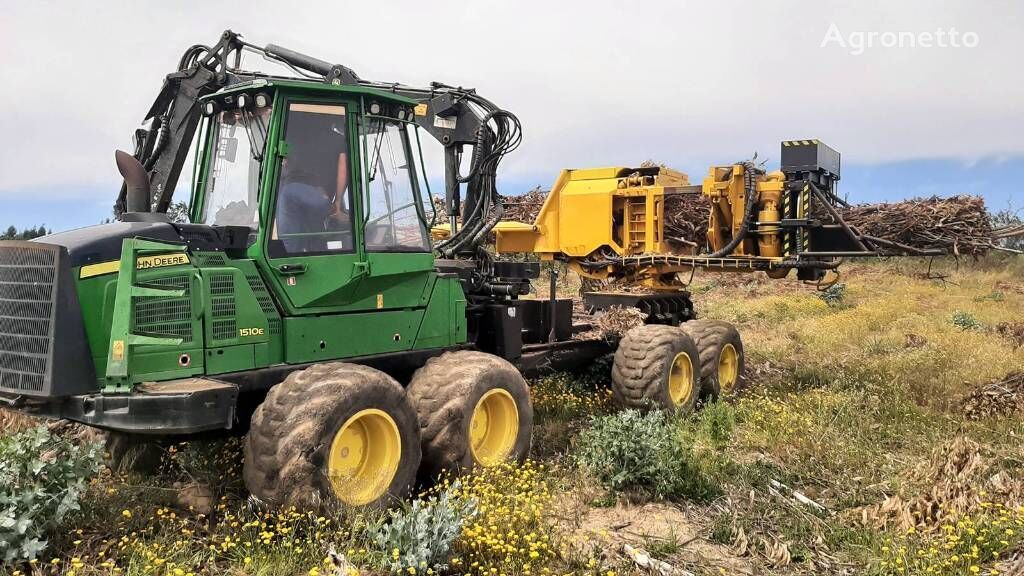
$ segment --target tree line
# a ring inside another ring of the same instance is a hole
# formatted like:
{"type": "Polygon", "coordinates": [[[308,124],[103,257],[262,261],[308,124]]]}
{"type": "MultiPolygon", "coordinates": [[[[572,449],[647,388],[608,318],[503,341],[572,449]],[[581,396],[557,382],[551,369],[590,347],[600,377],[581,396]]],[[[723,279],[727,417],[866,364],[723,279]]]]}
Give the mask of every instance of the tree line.
{"type": "Polygon", "coordinates": [[[8,227],[4,233],[0,235],[0,240],[28,240],[50,234],[54,231],[48,230],[43,224],[38,227],[32,227],[21,230],[20,231],[13,225],[8,227]]]}

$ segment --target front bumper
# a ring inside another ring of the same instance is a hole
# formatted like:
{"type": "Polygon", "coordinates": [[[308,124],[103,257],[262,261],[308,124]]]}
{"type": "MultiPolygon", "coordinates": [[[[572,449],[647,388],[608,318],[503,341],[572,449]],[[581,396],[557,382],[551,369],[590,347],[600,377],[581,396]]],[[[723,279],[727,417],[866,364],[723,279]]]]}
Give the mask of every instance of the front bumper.
{"type": "Polygon", "coordinates": [[[238,387],[228,383],[199,378],[138,386],[134,392],[125,394],[86,394],[39,402],[33,401],[14,402],[15,407],[27,413],[47,417],[67,419],[98,428],[125,433],[160,435],[184,435],[207,431],[231,429],[235,423],[238,387]]]}

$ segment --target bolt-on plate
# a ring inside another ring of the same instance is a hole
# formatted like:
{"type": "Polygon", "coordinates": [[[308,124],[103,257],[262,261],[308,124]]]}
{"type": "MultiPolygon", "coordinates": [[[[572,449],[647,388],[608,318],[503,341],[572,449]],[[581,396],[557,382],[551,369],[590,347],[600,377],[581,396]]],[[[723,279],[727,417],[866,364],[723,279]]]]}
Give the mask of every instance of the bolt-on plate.
{"type": "Polygon", "coordinates": [[[328,475],[335,494],[344,503],[358,506],[373,502],[386,493],[397,471],[401,457],[401,440],[398,427],[391,416],[379,409],[365,409],[353,415],[340,427],[331,444],[328,460],[328,475]]]}
{"type": "Polygon", "coordinates": [[[732,393],[738,380],[739,364],[739,356],[737,351],[732,344],[727,343],[722,349],[719,359],[718,374],[720,392],[725,393],[732,393]]]}
{"type": "Polygon", "coordinates": [[[519,413],[514,399],[506,389],[496,388],[485,393],[477,403],[472,413],[469,432],[470,447],[475,462],[484,466],[492,466],[505,461],[512,452],[519,430],[519,413]]]}
{"type": "Polygon", "coordinates": [[[673,358],[668,377],[669,391],[670,398],[675,406],[684,406],[689,404],[693,396],[696,392],[694,384],[692,362],[688,354],[681,352],[673,358]]]}

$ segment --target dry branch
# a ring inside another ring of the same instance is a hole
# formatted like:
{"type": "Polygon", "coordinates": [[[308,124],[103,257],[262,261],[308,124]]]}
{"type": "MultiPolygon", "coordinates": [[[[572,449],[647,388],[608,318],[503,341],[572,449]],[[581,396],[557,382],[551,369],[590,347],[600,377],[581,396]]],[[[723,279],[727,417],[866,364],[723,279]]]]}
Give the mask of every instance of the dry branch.
{"type": "Polygon", "coordinates": [[[975,196],[961,195],[948,198],[938,198],[916,199],[894,203],[855,205],[841,211],[843,218],[861,234],[880,238],[922,250],[940,250],[945,253],[960,255],[981,255],[991,248],[995,240],[990,219],[982,198],[975,196]]]}

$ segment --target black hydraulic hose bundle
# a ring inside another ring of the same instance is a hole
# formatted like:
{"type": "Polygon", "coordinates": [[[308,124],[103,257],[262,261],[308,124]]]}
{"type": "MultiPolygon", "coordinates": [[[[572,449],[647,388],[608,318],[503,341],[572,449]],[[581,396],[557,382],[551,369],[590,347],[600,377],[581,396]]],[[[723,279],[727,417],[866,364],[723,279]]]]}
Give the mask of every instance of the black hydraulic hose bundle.
{"type": "Polygon", "coordinates": [[[712,253],[707,255],[708,258],[719,258],[729,255],[747,236],[752,226],[757,203],[756,185],[755,174],[763,173],[763,169],[757,166],[751,161],[746,161],[739,163],[744,169],[745,208],[744,217],[738,231],[726,245],[712,253]]]}
{"type": "Polygon", "coordinates": [[[503,217],[504,209],[496,183],[497,169],[504,156],[517,148],[521,141],[521,126],[514,114],[496,107],[493,103],[473,94],[467,94],[468,99],[488,111],[481,120],[477,133],[469,173],[458,178],[458,182],[467,184],[467,197],[473,199],[473,203],[464,210],[463,227],[447,239],[437,244],[436,250],[446,257],[450,257],[479,245],[503,217]]]}

